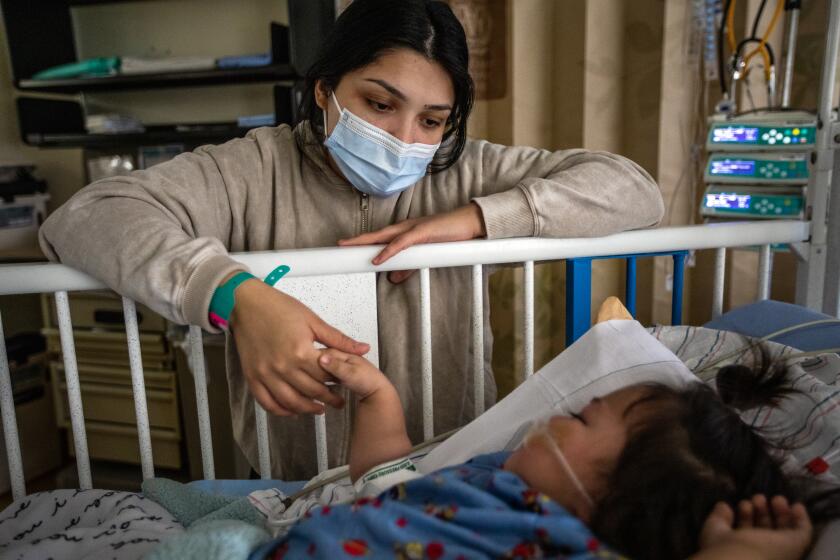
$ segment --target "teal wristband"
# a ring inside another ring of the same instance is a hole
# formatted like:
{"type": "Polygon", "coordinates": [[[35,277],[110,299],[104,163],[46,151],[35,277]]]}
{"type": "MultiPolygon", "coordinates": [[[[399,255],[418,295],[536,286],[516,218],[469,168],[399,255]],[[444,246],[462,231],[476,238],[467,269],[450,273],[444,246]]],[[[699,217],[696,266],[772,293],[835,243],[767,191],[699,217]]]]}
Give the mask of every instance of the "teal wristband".
{"type": "Polygon", "coordinates": [[[234,293],[237,287],[243,282],[256,277],[251,274],[243,271],[236,274],[226,282],[217,288],[214,293],[210,302],[209,315],[210,322],[216,326],[223,329],[227,328],[228,322],[235,303],[234,293]]]}
{"type": "MultiPolygon", "coordinates": [[[[244,271],[236,274],[223,284],[216,289],[211,299],[209,310],[209,319],[211,324],[223,330],[227,329],[230,316],[233,310],[235,303],[235,289],[243,282],[252,278],[257,278],[253,275],[244,271]]],[[[290,267],[286,265],[280,265],[273,270],[263,281],[263,282],[272,287],[286,274],[290,271],[290,267]]]]}
{"type": "Polygon", "coordinates": [[[273,270],[264,280],[264,284],[265,283],[273,287],[284,275],[290,271],[290,267],[286,265],[280,265],[273,270]]]}

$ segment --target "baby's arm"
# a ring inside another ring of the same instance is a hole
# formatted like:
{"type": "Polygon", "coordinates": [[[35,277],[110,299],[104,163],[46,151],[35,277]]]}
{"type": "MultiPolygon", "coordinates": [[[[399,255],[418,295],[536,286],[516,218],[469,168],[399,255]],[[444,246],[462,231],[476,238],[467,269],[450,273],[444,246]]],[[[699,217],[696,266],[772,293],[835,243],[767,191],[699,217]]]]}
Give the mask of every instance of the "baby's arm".
{"type": "Polygon", "coordinates": [[[370,469],[384,462],[407,455],[412,448],[405,426],[404,413],[397,391],[385,375],[368,361],[362,357],[341,352],[334,349],[328,349],[323,352],[320,358],[321,365],[357,396],[358,402],[351,441],[350,460],[350,475],[353,482],[370,469]]]}
{"type": "Polygon", "coordinates": [[[739,504],[736,527],[735,519],[736,515],[728,505],[722,502],[717,504],[706,520],[700,538],[700,551],[691,557],[692,560],[797,560],[803,557],[810,544],[813,532],[812,526],[806,510],[802,504],[790,505],[783,496],[774,496],[770,502],[762,495],[756,495],[750,501],[744,500],[739,504]]]}

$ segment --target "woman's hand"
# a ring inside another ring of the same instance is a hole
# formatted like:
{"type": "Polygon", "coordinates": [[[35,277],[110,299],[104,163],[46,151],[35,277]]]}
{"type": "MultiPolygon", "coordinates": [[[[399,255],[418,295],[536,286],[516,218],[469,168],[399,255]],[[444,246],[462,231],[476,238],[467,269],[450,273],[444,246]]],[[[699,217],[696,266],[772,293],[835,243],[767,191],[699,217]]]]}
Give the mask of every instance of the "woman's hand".
{"type": "Polygon", "coordinates": [[[314,346],[315,341],[346,352],[361,355],[370,350],[369,345],[355,341],[329,325],[299,301],[255,279],[244,282],[236,291],[236,300],[230,323],[245,377],[252,394],[266,411],[279,416],[306,413],[320,414],[324,412],[323,402],[339,409],[345,403],[340,396],[332,393],[324,383],[332,377],[317,364],[321,351],[314,346]]]}
{"type": "Polygon", "coordinates": [[[802,557],[810,545],[813,529],[805,507],[799,503],[790,506],[786,498],[779,496],[774,496],[769,503],[764,495],[756,495],[750,500],[744,500],[739,503],[736,524],[736,513],[725,503],[721,502],[716,505],[704,524],[699,540],[701,552],[698,556],[705,558],[704,553],[710,558],[758,558],[772,560],[795,560],[802,557]]]}
{"type": "MultiPolygon", "coordinates": [[[[376,266],[386,261],[401,251],[413,245],[428,243],[468,240],[485,236],[486,232],[480,208],[474,203],[470,203],[465,206],[446,213],[406,220],[386,227],[377,231],[363,234],[352,238],[339,240],[339,246],[384,244],[388,245],[371,261],[376,266]]],[[[415,272],[410,271],[391,271],[388,277],[392,283],[401,283],[415,272]]]]}
{"type": "Polygon", "coordinates": [[[350,354],[334,349],[324,349],[321,354],[319,361],[322,367],[362,400],[368,397],[383,387],[391,383],[381,371],[366,359],[358,355],[350,354]]]}

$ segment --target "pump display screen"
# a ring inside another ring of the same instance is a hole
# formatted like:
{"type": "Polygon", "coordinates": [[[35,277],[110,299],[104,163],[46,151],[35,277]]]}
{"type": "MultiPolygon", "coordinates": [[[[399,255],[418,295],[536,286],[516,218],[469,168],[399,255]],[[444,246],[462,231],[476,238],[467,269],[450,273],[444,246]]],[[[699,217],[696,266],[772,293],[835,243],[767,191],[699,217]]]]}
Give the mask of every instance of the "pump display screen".
{"type": "Polygon", "coordinates": [[[775,149],[801,151],[803,147],[813,145],[815,140],[816,127],[812,125],[791,125],[779,123],[764,125],[741,124],[713,125],[707,139],[707,146],[715,149],[730,150],[737,149],[742,146],[760,146],[775,149]]]}
{"type": "Polygon", "coordinates": [[[736,210],[749,210],[751,195],[746,194],[728,193],[707,193],[705,204],[706,208],[712,208],[736,210]]]}
{"type": "Polygon", "coordinates": [[[715,143],[747,143],[752,144],[757,143],[759,136],[759,127],[728,126],[726,127],[717,127],[713,129],[713,134],[712,141],[715,143]]]}
{"type": "Polygon", "coordinates": [[[713,175],[741,175],[752,176],[755,172],[755,160],[730,160],[712,160],[710,163],[710,173],[713,175]]]}

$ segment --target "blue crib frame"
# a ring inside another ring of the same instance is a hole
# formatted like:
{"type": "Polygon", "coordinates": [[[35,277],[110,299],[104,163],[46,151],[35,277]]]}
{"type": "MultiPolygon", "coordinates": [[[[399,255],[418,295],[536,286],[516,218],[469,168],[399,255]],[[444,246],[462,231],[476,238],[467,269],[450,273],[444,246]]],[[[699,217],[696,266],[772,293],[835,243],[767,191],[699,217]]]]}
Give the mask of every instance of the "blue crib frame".
{"type": "Polygon", "coordinates": [[[583,257],[566,260],[566,346],[570,345],[586,332],[591,327],[591,293],[592,261],[597,260],[622,258],[626,261],[625,284],[625,305],[632,315],[636,315],[637,269],[637,259],[651,257],[672,256],[674,263],[672,294],[671,323],[675,325],[682,323],[682,302],[683,298],[685,263],[690,251],[674,251],[672,252],[631,254],[602,257],[583,257]]]}

